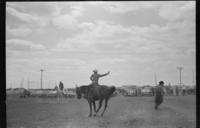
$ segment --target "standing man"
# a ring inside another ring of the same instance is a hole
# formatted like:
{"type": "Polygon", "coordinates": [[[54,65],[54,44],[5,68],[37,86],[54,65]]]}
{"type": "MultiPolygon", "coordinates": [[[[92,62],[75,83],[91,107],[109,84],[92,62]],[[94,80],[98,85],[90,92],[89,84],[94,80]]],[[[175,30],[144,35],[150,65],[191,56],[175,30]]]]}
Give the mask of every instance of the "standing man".
{"type": "Polygon", "coordinates": [[[99,78],[105,76],[109,74],[111,72],[108,72],[104,74],[100,75],[99,73],[98,75],[98,70],[93,70],[94,73],[90,76],[90,80],[93,82],[89,85],[99,85],[98,82],[99,78]]]}
{"type": "Polygon", "coordinates": [[[182,95],[185,96],[186,94],[186,88],[184,84],[182,87],[182,95]]]}
{"type": "Polygon", "coordinates": [[[179,88],[180,87],[176,86],[176,96],[180,95],[179,94],[179,88]]]}
{"type": "Polygon", "coordinates": [[[61,80],[59,84],[59,88],[61,91],[63,95],[63,93],[64,86],[61,80]]]}
{"type": "Polygon", "coordinates": [[[164,82],[162,81],[160,81],[158,86],[156,87],[155,92],[155,110],[157,110],[159,105],[161,105],[162,101],[163,103],[164,89],[164,82]]]}

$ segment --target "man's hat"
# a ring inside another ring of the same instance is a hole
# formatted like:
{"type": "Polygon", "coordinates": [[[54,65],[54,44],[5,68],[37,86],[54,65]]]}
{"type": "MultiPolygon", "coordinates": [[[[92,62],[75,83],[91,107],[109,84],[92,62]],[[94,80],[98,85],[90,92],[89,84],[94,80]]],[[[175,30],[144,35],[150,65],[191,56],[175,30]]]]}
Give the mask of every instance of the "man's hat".
{"type": "Polygon", "coordinates": [[[99,71],[96,69],[92,71],[95,72],[97,73],[99,71]]]}
{"type": "Polygon", "coordinates": [[[162,81],[160,81],[159,84],[164,84],[164,82],[162,81]]]}

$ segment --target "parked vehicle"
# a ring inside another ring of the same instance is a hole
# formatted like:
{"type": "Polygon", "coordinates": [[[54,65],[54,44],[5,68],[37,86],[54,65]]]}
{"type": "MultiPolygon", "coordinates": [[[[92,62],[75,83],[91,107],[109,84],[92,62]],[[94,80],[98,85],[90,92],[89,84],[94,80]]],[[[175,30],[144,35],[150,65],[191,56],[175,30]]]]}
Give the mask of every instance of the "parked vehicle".
{"type": "Polygon", "coordinates": [[[141,95],[144,96],[153,96],[153,93],[152,88],[154,87],[148,86],[144,86],[146,87],[142,87],[141,91],[141,95]]]}
{"type": "Polygon", "coordinates": [[[23,92],[23,93],[20,94],[20,97],[26,98],[24,97],[30,97],[30,93],[31,95],[30,91],[29,91],[25,89],[23,92]]]}

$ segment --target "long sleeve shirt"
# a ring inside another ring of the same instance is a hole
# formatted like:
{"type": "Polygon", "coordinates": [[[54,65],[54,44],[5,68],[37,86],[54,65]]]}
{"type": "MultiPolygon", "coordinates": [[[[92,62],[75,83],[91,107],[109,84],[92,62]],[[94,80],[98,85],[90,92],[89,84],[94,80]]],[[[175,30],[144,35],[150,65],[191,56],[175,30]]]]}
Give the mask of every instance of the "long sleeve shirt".
{"type": "Polygon", "coordinates": [[[164,88],[160,86],[157,86],[156,88],[155,95],[158,96],[163,96],[165,92],[164,93],[164,88]]]}
{"type": "Polygon", "coordinates": [[[93,83],[98,83],[99,78],[105,76],[109,74],[110,73],[101,74],[103,75],[99,74],[95,74],[95,73],[91,75],[90,79],[92,82],[93,83]]]}

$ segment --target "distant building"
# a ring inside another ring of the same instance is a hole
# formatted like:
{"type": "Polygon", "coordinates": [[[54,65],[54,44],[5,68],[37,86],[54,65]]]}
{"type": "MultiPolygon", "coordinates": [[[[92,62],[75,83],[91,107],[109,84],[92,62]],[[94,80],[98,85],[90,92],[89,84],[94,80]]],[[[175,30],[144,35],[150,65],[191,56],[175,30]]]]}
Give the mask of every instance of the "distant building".
{"type": "Polygon", "coordinates": [[[124,85],[118,89],[122,90],[120,91],[122,95],[127,96],[137,96],[137,86],[135,85],[124,85]]]}

